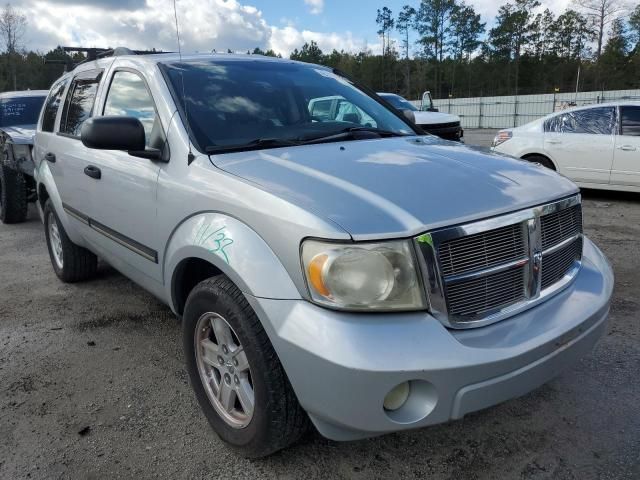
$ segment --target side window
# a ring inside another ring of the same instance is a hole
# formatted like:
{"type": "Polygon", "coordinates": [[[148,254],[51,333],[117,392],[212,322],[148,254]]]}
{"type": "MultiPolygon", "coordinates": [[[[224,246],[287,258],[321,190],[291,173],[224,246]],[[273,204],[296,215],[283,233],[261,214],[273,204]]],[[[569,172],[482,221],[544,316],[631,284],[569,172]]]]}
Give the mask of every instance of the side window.
{"type": "Polygon", "coordinates": [[[161,135],[161,129],[159,125],[153,100],[144,82],[140,76],[134,73],[126,71],[117,71],[114,75],[110,86],[105,105],[103,114],[106,116],[128,116],[138,118],[144,126],[147,146],[158,146],[153,144],[155,138],[161,135]]]}
{"type": "Polygon", "coordinates": [[[636,106],[626,106],[621,108],[621,135],[632,136],[640,136],[640,107],[636,106]]]}
{"type": "Polygon", "coordinates": [[[321,121],[327,121],[331,119],[331,109],[333,100],[321,100],[317,101],[312,101],[311,115],[321,121]]]}
{"type": "Polygon", "coordinates": [[[616,118],[614,107],[598,107],[588,109],[561,113],[545,122],[545,132],[566,133],[593,134],[611,135],[614,131],[616,118]]]}
{"type": "Polygon", "coordinates": [[[85,120],[91,117],[97,89],[99,84],[100,76],[96,78],[78,78],[74,79],[69,90],[66,101],[60,128],[60,133],[62,133],[77,137],[79,136],[82,124],[85,120]]]}
{"type": "Polygon", "coordinates": [[[68,83],[68,78],[65,78],[54,84],[46,101],[43,109],[41,130],[45,132],[53,132],[54,130],[55,122],[58,110],[66,87],[68,83]]]}

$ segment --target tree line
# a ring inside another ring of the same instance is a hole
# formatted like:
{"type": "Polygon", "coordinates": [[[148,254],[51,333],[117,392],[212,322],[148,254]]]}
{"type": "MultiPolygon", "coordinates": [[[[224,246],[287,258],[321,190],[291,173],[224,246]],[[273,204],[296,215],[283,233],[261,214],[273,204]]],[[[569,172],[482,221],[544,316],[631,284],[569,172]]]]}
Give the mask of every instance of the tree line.
{"type": "MultiPolygon", "coordinates": [[[[423,91],[430,90],[435,98],[544,93],[574,91],[607,90],[640,88],[640,3],[631,9],[619,0],[575,0],[571,7],[557,17],[547,9],[540,13],[534,13],[539,4],[538,0],[513,0],[501,6],[490,29],[473,7],[462,0],[423,0],[413,5],[406,5],[396,14],[388,7],[378,8],[375,18],[382,47],[380,53],[374,55],[368,48],[358,53],[339,50],[324,53],[313,40],[290,53],[291,59],[325,65],[338,69],[377,91],[397,92],[411,99],[419,98],[423,91]]],[[[0,45],[4,48],[0,58],[0,90],[47,89],[63,72],[65,62],[77,62],[85,58],[80,54],[70,57],[60,47],[45,53],[26,51],[21,47],[27,24],[26,18],[7,5],[0,14],[0,45]]],[[[274,51],[257,48],[247,53],[278,56],[274,51]]]]}
{"type": "Polygon", "coordinates": [[[398,92],[412,99],[419,98],[423,91],[430,90],[435,98],[528,94],[576,91],[631,89],[640,88],[640,3],[632,8],[618,0],[575,0],[571,7],[556,17],[549,9],[535,13],[540,4],[538,0],[515,0],[502,4],[490,29],[473,7],[462,0],[422,0],[417,5],[405,5],[396,15],[388,6],[378,9],[376,19],[383,53],[374,56],[368,50],[357,54],[342,51],[322,52],[316,43],[312,42],[293,52],[290,58],[338,68],[379,91],[398,92]]]}

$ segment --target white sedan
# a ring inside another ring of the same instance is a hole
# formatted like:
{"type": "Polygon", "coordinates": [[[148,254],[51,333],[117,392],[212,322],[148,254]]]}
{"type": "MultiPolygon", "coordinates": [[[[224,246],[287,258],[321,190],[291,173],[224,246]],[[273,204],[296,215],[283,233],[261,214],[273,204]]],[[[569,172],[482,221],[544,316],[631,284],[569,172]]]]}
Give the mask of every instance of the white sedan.
{"type": "Polygon", "coordinates": [[[582,187],[589,188],[640,192],[640,102],[619,102],[572,108],[561,111],[519,127],[500,131],[493,141],[492,150],[541,164],[565,175],[582,187]]]}

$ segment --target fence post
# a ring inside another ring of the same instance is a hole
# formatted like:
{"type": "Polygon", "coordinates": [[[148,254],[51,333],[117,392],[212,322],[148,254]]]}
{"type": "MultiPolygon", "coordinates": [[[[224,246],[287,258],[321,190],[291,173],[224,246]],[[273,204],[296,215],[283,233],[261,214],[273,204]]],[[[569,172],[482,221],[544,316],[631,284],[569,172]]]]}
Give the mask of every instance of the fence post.
{"type": "Polygon", "coordinates": [[[518,107],[518,97],[516,94],[515,98],[514,107],[513,122],[513,126],[514,128],[517,127],[517,123],[518,107]]]}
{"type": "Polygon", "coordinates": [[[478,124],[478,128],[480,129],[484,128],[482,127],[483,107],[483,103],[482,98],[484,97],[480,97],[479,102],[479,109],[478,124]]]}

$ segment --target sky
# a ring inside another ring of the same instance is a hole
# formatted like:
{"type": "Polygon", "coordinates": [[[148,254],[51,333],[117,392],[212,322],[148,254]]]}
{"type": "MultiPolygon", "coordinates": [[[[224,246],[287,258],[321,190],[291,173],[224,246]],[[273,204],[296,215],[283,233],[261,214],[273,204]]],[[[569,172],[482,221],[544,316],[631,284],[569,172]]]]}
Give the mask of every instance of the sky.
{"type": "MultiPolygon", "coordinates": [[[[383,0],[379,3],[369,0],[176,0],[183,52],[207,52],[212,50],[242,52],[257,47],[274,50],[287,57],[293,49],[301,47],[305,42],[316,41],[324,52],[334,49],[357,52],[367,48],[375,53],[381,50],[375,22],[377,9],[387,5],[397,15],[404,4],[419,5],[419,0],[383,0]]],[[[92,47],[107,47],[124,46],[134,49],[150,49],[177,50],[173,0],[12,0],[12,6],[27,15],[29,26],[23,41],[27,49],[45,52],[58,45],[92,47]]],[[[490,24],[503,0],[467,0],[482,16],[484,21],[490,24]]],[[[562,12],[570,0],[544,0],[542,8],[549,8],[557,14],[562,12]]]]}

